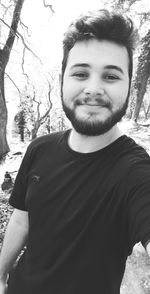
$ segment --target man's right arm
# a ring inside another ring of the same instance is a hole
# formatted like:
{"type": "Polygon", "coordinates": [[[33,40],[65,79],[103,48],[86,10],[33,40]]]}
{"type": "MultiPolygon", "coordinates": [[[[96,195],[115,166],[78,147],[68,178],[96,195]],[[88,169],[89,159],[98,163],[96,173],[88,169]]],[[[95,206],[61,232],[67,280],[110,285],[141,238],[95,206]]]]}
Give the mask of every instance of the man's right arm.
{"type": "Polygon", "coordinates": [[[14,209],[14,210],[11,217],[7,227],[1,252],[0,257],[0,294],[4,294],[7,282],[7,277],[9,272],[12,268],[17,258],[21,251],[24,247],[26,243],[28,234],[29,227],[28,218],[28,213],[29,212],[16,209],[14,209]]]}

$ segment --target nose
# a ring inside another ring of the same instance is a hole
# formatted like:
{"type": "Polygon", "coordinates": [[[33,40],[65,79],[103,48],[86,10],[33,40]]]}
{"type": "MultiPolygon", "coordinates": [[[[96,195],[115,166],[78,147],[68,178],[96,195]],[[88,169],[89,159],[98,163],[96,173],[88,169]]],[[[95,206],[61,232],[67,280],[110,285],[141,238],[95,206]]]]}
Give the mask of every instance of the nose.
{"type": "Polygon", "coordinates": [[[89,88],[91,89],[87,88],[83,90],[84,94],[88,95],[92,95],[99,96],[104,95],[105,92],[104,89],[100,88],[101,89],[95,89],[89,88]]]}
{"type": "Polygon", "coordinates": [[[104,94],[105,92],[101,82],[98,80],[94,80],[93,78],[90,82],[88,79],[88,83],[85,86],[83,91],[84,93],[84,94],[88,95],[92,95],[96,96],[100,95],[100,96],[104,94]]]}

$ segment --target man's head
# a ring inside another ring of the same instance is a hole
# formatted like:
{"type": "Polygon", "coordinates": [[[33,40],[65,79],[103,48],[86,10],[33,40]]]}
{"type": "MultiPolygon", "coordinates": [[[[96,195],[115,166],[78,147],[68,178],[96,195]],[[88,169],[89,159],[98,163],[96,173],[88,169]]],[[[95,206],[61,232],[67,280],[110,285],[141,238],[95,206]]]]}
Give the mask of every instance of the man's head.
{"type": "Polygon", "coordinates": [[[70,25],[64,37],[63,44],[64,53],[62,65],[62,81],[61,90],[63,107],[66,114],[72,123],[73,127],[80,133],[91,135],[96,135],[104,133],[110,129],[125,113],[127,107],[133,68],[133,50],[136,36],[131,20],[115,13],[111,13],[106,10],[101,10],[89,13],[80,17],[70,25]],[[103,94],[96,90],[97,86],[93,84],[98,80],[98,87],[102,89],[103,94]],[[87,89],[91,84],[95,89],[87,89]],[[86,109],[78,106],[85,106],[86,103],[86,109]],[[107,73],[107,79],[103,78],[107,73]],[[121,87],[126,90],[121,91],[121,87]],[[110,113],[108,114],[108,109],[110,113]]]}
{"type": "Polygon", "coordinates": [[[63,81],[63,77],[67,62],[70,50],[74,47],[75,43],[79,41],[88,40],[94,38],[98,40],[105,40],[112,41],[122,46],[126,47],[128,53],[129,61],[129,77],[130,83],[132,78],[133,64],[133,51],[135,46],[137,35],[136,31],[133,26],[132,20],[126,17],[124,17],[120,14],[108,11],[103,9],[104,10],[92,11],[85,15],[82,15],[71,24],[66,32],[64,36],[63,43],[63,50],[62,73],[62,83],[63,81]]]}

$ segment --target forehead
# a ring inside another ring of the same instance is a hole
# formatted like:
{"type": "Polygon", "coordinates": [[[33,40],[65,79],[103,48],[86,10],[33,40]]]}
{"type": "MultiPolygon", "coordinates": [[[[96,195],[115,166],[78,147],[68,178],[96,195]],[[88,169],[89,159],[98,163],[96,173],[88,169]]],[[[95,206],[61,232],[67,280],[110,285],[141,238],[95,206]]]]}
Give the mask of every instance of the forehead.
{"type": "Polygon", "coordinates": [[[89,39],[91,40],[80,41],[75,43],[74,47],[70,50],[67,63],[67,67],[69,68],[75,65],[76,64],[84,63],[90,65],[88,66],[104,67],[108,65],[112,65],[121,67],[123,70],[128,72],[129,60],[127,49],[125,47],[109,41],[103,40],[89,39]]]}

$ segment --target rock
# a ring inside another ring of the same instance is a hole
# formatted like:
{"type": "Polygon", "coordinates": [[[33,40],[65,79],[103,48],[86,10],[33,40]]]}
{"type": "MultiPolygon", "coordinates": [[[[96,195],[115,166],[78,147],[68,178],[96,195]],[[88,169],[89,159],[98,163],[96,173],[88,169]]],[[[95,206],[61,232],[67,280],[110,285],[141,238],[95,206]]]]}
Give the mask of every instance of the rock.
{"type": "Polygon", "coordinates": [[[9,172],[6,171],[4,178],[4,180],[2,184],[1,183],[1,187],[2,191],[9,190],[13,188],[13,181],[9,172]]]}

